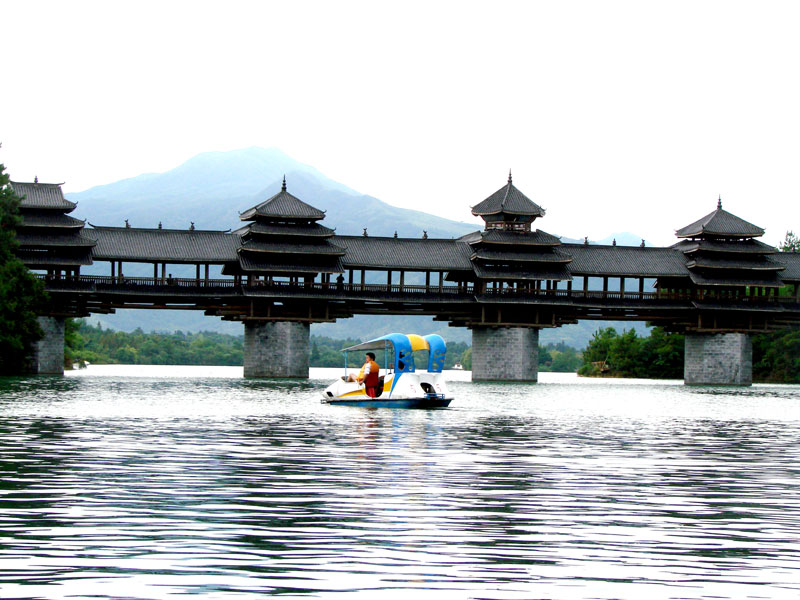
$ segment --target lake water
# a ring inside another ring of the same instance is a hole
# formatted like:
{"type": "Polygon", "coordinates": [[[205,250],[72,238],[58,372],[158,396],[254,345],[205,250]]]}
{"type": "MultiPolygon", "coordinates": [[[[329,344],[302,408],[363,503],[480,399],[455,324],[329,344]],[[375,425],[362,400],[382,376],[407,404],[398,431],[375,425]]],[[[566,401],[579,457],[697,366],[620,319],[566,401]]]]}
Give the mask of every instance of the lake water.
{"type": "Polygon", "coordinates": [[[316,368],[305,382],[243,380],[241,367],[94,367],[59,378],[0,379],[0,598],[259,598],[273,594],[288,598],[558,598],[573,599],[800,598],[800,386],[754,386],[750,388],[687,388],[680,382],[580,379],[572,375],[542,374],[540,384],[471,384],[467,372],[450,372],[455,401],[448,410],[422,411],[322,406],[317,395],[341,371],[316,368]]]}

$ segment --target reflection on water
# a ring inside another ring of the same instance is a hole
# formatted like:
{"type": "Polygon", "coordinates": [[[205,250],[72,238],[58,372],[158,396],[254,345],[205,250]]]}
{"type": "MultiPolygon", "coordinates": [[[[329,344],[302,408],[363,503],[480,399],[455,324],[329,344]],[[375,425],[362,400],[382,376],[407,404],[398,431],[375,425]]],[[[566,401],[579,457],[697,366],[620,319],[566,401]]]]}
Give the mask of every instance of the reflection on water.
{"type": "Polygon", "coordinates": [[[209,597],[405,597],[409,594],[454,598],[796,598],[800,592],[800,386],[755,386],[749,389],[685,388],[679,382],[597,381],[542,373],[540,385],[469,384],[469,373],[453,372],[455,401],[447,411],[404,411],[320,405],[317,394],[339,370],[313,370],[309,382],[243,380],[236,368],[93,367],[65,378],[0,379],[0,598],[169,598],[193,594],[209,597]]]}

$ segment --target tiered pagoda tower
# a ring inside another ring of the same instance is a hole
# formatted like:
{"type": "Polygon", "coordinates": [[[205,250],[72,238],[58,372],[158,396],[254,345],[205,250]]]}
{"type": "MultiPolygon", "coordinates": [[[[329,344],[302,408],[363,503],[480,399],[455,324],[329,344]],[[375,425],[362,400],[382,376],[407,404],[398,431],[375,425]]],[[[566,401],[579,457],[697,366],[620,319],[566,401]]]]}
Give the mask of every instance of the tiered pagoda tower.
{"type": "Polygon", "coordinates": [[[761,288],[773,289],[784,287],[777,273],[786,268],[769,257],[778,251],[774,248],[755,239],[763,235],[765,230],[724,210],[720,199],[715,210],[697,221],[678,230],[676,236],[683,239],[673,246],[686,256],[686,265],[691,282],[698,288],[708,288],[713,291],[731,290],[737,295],[744,295],[746,291],[761,288]]]}
{"type": "Polygon", "coordinates": [[[693,290],[696,321],[679,324],[686,334],[685,345],[684,380],[688,384],[708,384],[749,385],[752,380],[752,348],[751,333],[765,330],[781,307],[767,304],[759,307],[755,318],[750,306],[752,297],[768,296],[784,286],[778,273],[786,267],[771,258],[777,250],[755,239],[765,234],[763,229],[724,210],[720,198],[716,210],[675,232],[680,241],[672,247],[684,253],[688,277],[680,281],[660,280],[658,285],[693,290]],[[718,302],[721,298],[728,300],[723,306],[718,302]]]}
{"type": "MultiPolygon", "coordinates": [[[[247,285],[279,286],[282,280],[295,283],[302,279],[309,284],[320,274],[324,283],[330,283],[331,274],[343,273],[342,258],[346,250],[330,241],[335,231],[318,223],[326,214],[287,192],[285,176],[280,192],[240,215],[240,219],[249,223],[233,233],[240,237],[237,262],[227,264],[223,269],[223,273],[247,277],[247,285]]],[[[262,311],[241,317],[245,324],[244,357],[244,373],[246,377],[308,377],[311,303],[306,318],[299,318],[298,313],[303,303],[295,300],[292,307],[282,306],[279,314],[266,314],[262,311]]],[[[258,299],[258,291],[248,291],[252,303],[258,299]]]]}
{"type": "Polygon", "coordinates": [[[288,193],[284,177],[281,192],[240,214],[240,219],[249,223],[233,233],[240,237],[241,244],[238,250],[238,263],[226,265],[222,273],[247,276],[250,283],[266,276],[269,283],[276,277],[285,277],[296,282],[301,278],[311,282],[318,274],[322,274],[323,281],[330,281],[331,274],[343,273],[341,258],[345,253],[345,249],[332,243],[334,231],[318,223],[326,214],[288,193]]]}
{"type": "Polygon", "coordinates": [[[569,280],[570,276],[567,266],[573,259],[560,248],[561,244],[559,238],[540,230],[531,231],[534,219],[545,216],[545,210],[528,198],[513,185],[510,172],[507,184],[472,209],[472,214],[481,217],[485,223],[485,230],[461,238],[474,249],[470,259],[473,265],[478,293],[493,287],[541,287],[543,280],[549,290],[553,282],[569,280]]]}
{"type": "MultiPolygon", "coordinates": [[[[9,182],[15,194],[21,198],[20,209],[22,223],[17,232],[18,248],[17,255],[30,270],[46,273],[50,280],[67,279],[79,276],[81,266],[92,265],[92,250],[97,242],[84,232],[85,222],[67,215],[78,205],[65,199],[60,184],[39,183],[37,178],[33,183],[21,182],[9,182]]],[[[63,305],[55,314],[51,311],[50,316],[39,316],[38,321],[44,336],[35,346],[32,368],[36,374],[62,374],[64,362],[64,309],[63,305]]]]}
{"type": "Polygon", "coordinates": [[[480,216],[485,222],[485,229],[460,238],[473,249],[470,259],[474,270],[476,299],[481,305],[480,312],[469,325],[472,329],[473,353],[473,380],[501,380],[536,381],[538,377],[538,348],[539,328],[547,325],[539,324],[539,313],[530,307],[508,306],[504,292],[536,288],[556,289],[559,281],[569,281],[571,277],[567,266],[573,258],[562,249],[559,238],[540,230],[532,231],[532,222],[545,215],[545,210],[527,197],[514,186],[510,172],[507,184],[472,209],[473,215],[480,216]]]}
{"type": "Polygon", "coordinates": [[[76,208],[77,204],[65,199],[60,184],[51,184],[39,183],[37,178],[33,183],[10,182],[11,188],[21,198],[20,211],[22,222],[17,234],[19,244],[18,255],[28,268],[34,271],[44,271],[54,279],[79,275],[80,267],[92,265],[92,249],[97,242],[84,232],[85,222],[67,215],[76,208]]]}

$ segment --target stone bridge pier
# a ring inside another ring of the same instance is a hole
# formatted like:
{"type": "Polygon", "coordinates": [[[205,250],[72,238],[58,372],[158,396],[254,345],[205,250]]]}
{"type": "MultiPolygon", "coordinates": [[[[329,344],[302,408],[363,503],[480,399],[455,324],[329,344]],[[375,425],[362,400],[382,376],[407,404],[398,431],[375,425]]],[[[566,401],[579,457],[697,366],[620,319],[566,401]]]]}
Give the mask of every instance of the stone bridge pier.
{"type": "Polygon", "coordinates": [[[737,333],[709,334],[701,333],[685,333],[684,381],[685,385],[719,385],[748,386],[752,384],[752,339],[749,334],[737,333]]]}
{"type": "Polygon", "coordinates": [[[244,350],[244,376],[252,378],[264,377],[291,378],[309,378],[310,341],[310,326],[308,322],[279,321],[245,321],[244,350]]]}
{"type": "Polygon", "coordinates": [[[472,326],[472,381],[538,382],[538,351],[539,329],[523,327],[502,327],[472,326]]]}
{"type": "Polygon", "coordinates": [[[37,318],[38,323],[43,333],[42,339],[35,343],[31,364],[31,373],[36,374],[54,374],[63,375],[64,371],[65,341],[65,318],[42,316],[37,318]]]}

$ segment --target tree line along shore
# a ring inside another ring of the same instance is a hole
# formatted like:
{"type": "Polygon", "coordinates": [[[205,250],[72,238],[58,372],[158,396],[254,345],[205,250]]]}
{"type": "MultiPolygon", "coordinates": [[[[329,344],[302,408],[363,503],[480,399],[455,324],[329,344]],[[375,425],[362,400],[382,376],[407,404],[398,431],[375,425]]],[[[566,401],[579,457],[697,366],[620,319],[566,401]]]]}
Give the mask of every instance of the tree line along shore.
{"type": "MultiPolygon", "coordinates": [[[[188,333],[146,333],[140,330],[125,332],[112,330],[77,319],[66,321],[66,368],[84,364],[223,365],[243,365],[243,337],[212,332],[188,333]]],[[[679,379],[683,377],[684,337],[680,334],[668,333],[657,327],[652,329],[647,336],[640,336],[633,330],[617,331],[610,327],[597,331],[585,349],[580,350],[561,344],[539,346],[539,371],[544,372],[576,372],[580,375],[592,377],[621,377],[659,379],[679,379]]],[[[800,383],[800,327],[753,336],[753,377],[756,382],[800,383]]],[[[333,338],[312,335],[310,341],[310,367],[341,367],[345,363],[340,349],[358,344],[362,340],[333,338]]],[[[468,371],[472,365],[472,347],[462,342],[449,343],[445,369],[452,369],[458,364],[468,371]]],[[[427,358],[424,352],[415,354],[416,368],[425,368],[427,358]]],[[[350,366],[360,366],[361,353],[354,353],[350,358],[350,366]]],[[[382,352],[378,352],[378,363],[383,364],[382,352]]]]}

